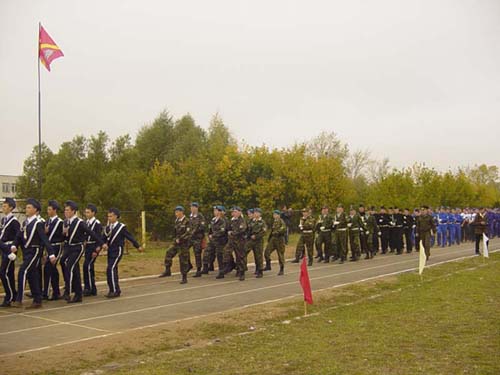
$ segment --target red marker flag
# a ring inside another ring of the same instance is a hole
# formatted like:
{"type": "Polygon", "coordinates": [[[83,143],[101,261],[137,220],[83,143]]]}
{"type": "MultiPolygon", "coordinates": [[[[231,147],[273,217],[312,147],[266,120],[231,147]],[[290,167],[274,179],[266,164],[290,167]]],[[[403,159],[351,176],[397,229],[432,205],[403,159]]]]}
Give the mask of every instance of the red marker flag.
{"type": "Polygon", "coordinates": [[[303,290],[304,296],[304,301],[309,304],[313,304],[312,292],[307,267],[307,257],[304,257],[302,262],[301,265],[300,276],[299,280],[303,290]]]}
{"type": "Polygon", "coordinates": [[[52,61],[60,57],[65,56],[61,50],[40,24],[39,31],[39,56],[40,60],[49,72],[50,70],[50,65],[52,61]]]}

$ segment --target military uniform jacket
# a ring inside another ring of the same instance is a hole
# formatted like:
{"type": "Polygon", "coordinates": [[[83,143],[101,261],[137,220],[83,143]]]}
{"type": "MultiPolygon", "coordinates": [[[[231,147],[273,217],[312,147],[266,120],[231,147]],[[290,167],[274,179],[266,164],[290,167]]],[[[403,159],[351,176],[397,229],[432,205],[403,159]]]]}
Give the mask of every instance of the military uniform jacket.
{"type": "Polygon", "coordinates": [[[366,214],[365,217],[364,231],[368,234],[378,233],[379,231],[378,224],[377,226],[377,221],[374,215],[366,214]]]}
{"type": "Polygon", "coordinates": [[[69,223],[70,220],[65,220],[64,225],[69,227],[65,236],[65,241],[66,245],[71,246],[81,245],[89,239],[93,240],[100,247],[103,243],[102,238],[91,230],[83,220],[77,217],[76,217],[69,223]]]}
{"type": "Polygon", "coordinates": [[[205,235],[206,225],[206,221],[204,216],[200,213],[199,213],[195,216],[191,214],[189,219],[191,230],[191,235],[193,240],[202,240],[205,235]]]}
{"type": "Polygon", "coordinates": [[[141,246],[132,235],[126,228],[125,224],[117,222],[112,225],[114,226],[109,225],[105,227],[104,233],[104,237],[105,241],[108,246],[108,254],[113,254],[117,252],[124,247],[125,239],[129,240],[135,248],[139,248],[141,246]]]}
{"type": "MultiPolygon", "coordinates": [[[[1,219],[0,226],[0,241],[6,245],[11,245],[16,238],[17,238],[20,231],[20,224],[16,217],[12,214],[1,219]]],[[[6,257],[10,252],[10,246],[6,246],[3,253],[6,257]]]]}
{"type": "Polygon", "coordinates": [[[45,233],[45,229],[44,224],[42,221],[35,217],[28,224],[28,220],[26,220],[17,235],[12,244],[12,246],[20,246],[23,251],[25,251],[31,248],[41,248],[44,244],[49,254],[50,255],[54,254],[54,250],[50,244],[47,237],[45,233]]]}
{"type": "MultiPolygon", "coordinates": [[[[101,238],[103,233],[103,229],[102,225],[98,219],[95,219],[91,221],[91,222],[87,220],[86,224],[92,232],[93,232],[101,238]]],[[[86,242],[88,244],[95,244],[96,242],[90,237],[92,236],[88,236],[86,242]]]]}
{"type": "Polygon", "coordinates": [[[304,235],[312,235],[315,228],[315,223],[316,225],[315,219],[311,216],[313,215],[310,215],[306,218],[302,218],[300,219],[299,228],[304,235]]]}
{"type": "Polygon", "coordinates": [[[473,221],[471,225],[474,227],[474,234],[479,235],[487,232],[488,220],[486,214],[482,214],[478,213],[479,214],[476,214],[473,221]]]}
{"type": "Polygon", "coordinates": [[[414,225],[414,220],[413,216],[409,215],[403,215],[403,228],[407,228],[405,229],[412,228],[414,225]]]}
{"type": "Polygon", "coordinates": [[[333,225],[333,220],[332,215],[328,214],[326,215],[319,215],[318,221],[316,223],[316,230],[318,233],[321,232],[331,232],[333,225]]]}
{"type": "Polygon", "coordinates": [[[224,217],[214,217],[211,221],[209,228],[209,234],[213,236],[211,237],[215,240],[219,242],[226,242],[227,240],[227,223],[224,217]]]}
{"type": "Polygon", "coordinates": [[[283,219],[279,218],[278,219],[274,219],[273,222],[271,229],[270,237],[284,237],[286,233],[287,229],[286,223],[285,223],[283,219]]]}
{"type": "Polygon", "coordinates": [[[392,227],[401,228],[403,227],[403,215],[400,213],[395,213],[391,215],[390,216],[390,220],[391,218],[390,224],[392,227]]]}
{"type": "Polygon", "coordinates": [[[262,240],[267,230],[267,226],[263,219],[259,218],[260,219],[253,219],[250,224],[249,231],[250,240],[262,240]],[[255,239],[251,238],[253,236],[255,236],[255,239]]]}
{"type": "Polygon", "coordinates": [[[434,219],[431,215],[427,214],[428,215],[421,215],[417,217],[417,232],[420,233],[430,232],[431,230],[434,231],[436,227],[434,219]]]}
{"type": "Polygon", "coordinates": [[[390,226],[391,224],[391,218],[389,214],[385,213],[381,214],[378,215],[378,220],[377,225],[378,223],[379,228],[386,228],[390,226]]]}
{"type": "Polygon", "coordinates": [[[53,245],[59,246],[64,243],[63,224],[63,220],[57,216],[46,219],[45,226],[49,242],[53,245]]]}
{"type": "Polygon", "coordinates": [[[242,240],[244,239],[247,232],[247,225],[245,219],[241,216],[237,217],[235,217],[231,218],[230,222],[230,226],[228,236],[229,234],[229,239],[234,240],[242,240]]]}
{"type": "Polygon", "coordinates": [[[359,214],[356,214],[351,217],[350,215],[348,218],[348,226],[351,231],[359,231],[363,229],[362,227],[362,223],[361,218],[359,214]]]}
{"type": "Polygon", "coordinates": [[[176,218],[175,222],[174,233],[174,240],[176,243],[183,244],[187,243],[188,241],[191,237],[191,228],[189,220],[186,216],[181,217],[183,218],[176,218]]]}
{"type": "Polygon", "coordinates": [[[334,228],[337,230],[341,230],[345,231],[347,228],[348,220],[346,215],[345,212],[339,213],[341,214],[336,213],[334,219],[334,228]]]}

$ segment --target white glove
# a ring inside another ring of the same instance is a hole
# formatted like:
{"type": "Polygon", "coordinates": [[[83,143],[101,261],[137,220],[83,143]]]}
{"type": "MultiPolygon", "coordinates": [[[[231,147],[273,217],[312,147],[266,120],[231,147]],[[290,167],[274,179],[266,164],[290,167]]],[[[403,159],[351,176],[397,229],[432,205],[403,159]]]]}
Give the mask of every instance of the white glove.
{"type": "Polygon", "coordinates": [[[322,230],[325,230],[325,228],[326,227],[322,226],[321,225],[320,230],[324,231],[322,230]]]}
{"type": "Polygon", "coordinates": [[[56,256],[52,254],[52,255],[49,256],[49,258],[51,261],[56,258],[56,256]]]}
{"type": "Polygon", "coordinates": [[[366,231],[365,234],[368,235],[369,235],[369,231],[366,231]]]}
{"type": "Polygon", "coordinates": [[[15,246],[11,246],[11,252],[13,253],[17,252],[17,247],[15,246]]]}
{"type": "Polygon", "coordinates": [[[348,223],[347,226],[350,227],[352,226],[352,223],[348,223]]]}
{"type": "Polygon", "coordinates": [[[302,230],[303,228],[303,226],[301,225],[299,225],[299,229],[302,230]]]}
{"type": "Polygon", "coordinates": [[[381,232],[378,232],[378,236],[381,236],[381,232]]]}
{"type": "Polygon", "coordinates": [[[15,253],[11,253],[8,255],[8,259],[12,261],[15,261],[16,257],[16,254],[15,253]]]}
{"type": "Polygon", "coordinates": [[[335,225],[337,225],[341,223],[339,221],[335,221],[334,224],[335,225]]]}

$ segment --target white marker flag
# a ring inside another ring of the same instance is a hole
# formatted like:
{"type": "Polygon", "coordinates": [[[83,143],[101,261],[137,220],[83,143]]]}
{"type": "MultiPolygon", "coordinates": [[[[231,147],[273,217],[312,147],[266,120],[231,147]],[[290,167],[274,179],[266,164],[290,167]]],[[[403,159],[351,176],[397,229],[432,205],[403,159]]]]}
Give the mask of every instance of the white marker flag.
{"type": "Polygon", "coordinates": [[[488,247],[489,238],[487,237],[485,233],[483,233],[483,257],[488,258],[489,258],[489,254],[488,247]]]}
{"type": "Polygon", "coordinates": [[[423,245],[423,241],[420,242],[419,261],[419,272],[420,276],[422,274],[425,267],[426,262],[426,258],[425,249],[423,245]]]}

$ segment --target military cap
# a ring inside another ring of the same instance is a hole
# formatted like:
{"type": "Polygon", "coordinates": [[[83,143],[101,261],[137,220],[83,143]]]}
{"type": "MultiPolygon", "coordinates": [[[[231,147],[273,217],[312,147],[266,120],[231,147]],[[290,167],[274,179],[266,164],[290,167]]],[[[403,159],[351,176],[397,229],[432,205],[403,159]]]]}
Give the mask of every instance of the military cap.
{"type": "Polygon", "coordinates": [[[53,209],[57,211],[58,209],[59,211],[60,207],[57,201],[55,200],[49,200],[48,202],[48,206],[53,208],[53,209]]]}
{"type": "Polygon", "coordinates": [[[262,213],[262,212],[261,208],[254,208],[254,212],[258,213],[262,213]]]}
{"type": "Polygon", "coordinates": [[[237,211],[241,212],[243,210],[238,206],[233,206],[231,210],[232,211],[237,211]]]}
{"type": "Polygon", "coordinates": [[[425,205],[424,206],[423,204],[422,209],[429,209],[429,206],[425,205]]]}
{"type": "Polygon", "coordinates": [[[94,204],[90,203],[89,203],[86,208],[90,210],[94,213],[97,213],[97,208],[94,204]]]}
{"type": "Polygon", "coordinates": [[[281,211],[276,209],[276,210],[273,211],[273,214],[276,214],[281,215],[281,211]]]}
{"type": "Polygon", "coordinates": [[[247,213],[254,213],[254,209],[253,208],[249,208],[247,211],[247,213]]]}
{"type": "Polygon", "coordinates": [[[16,208],[16,201],[12,198],[5,198],[4,202],[2,202],[8,204],[12,209],[16,208]]]}
{"type": "Polygon", "coordinates": [[[225,212],[226,211],[224,206],[222,205],[217,205],[213,208],[216,209],[221,212],[225,212]]]}
{"type": "Polygon", "coordinates": [[[341,203],[340,202],[337,206],[337,208],[344,208],[343,204],[341,203]]]}
{"type": "Polygon", "coordinates": [[[176,206],[174,210],[175,211],[179,211],[184,212],[184,207],[179,205],[180,206],[176,206]]]}
{"type": "Polygon", "coordinates": [[[73,201],[69,200],[65,202],[64,205],[66,207],[68,206],[69,207],[74,211],[78,210],[78,205],[73,201]]]}
{"type": "Polygon", "coordinates": [[[112,213],[116,215],[118,217],[120,217],[120,210],[116,208],[110,208],[108,211],[108,213],[112,213]]]}
{"type": "Polygon", "coordinates": [[[26,200],[26,204],[29,205],[31,205],[38,211],[42,210],[41,209],[41,205],[39,201],[33,198],[29,198],[26,200]]]}
{"type": "Polygon", "coordinates": [[[323,204],[322,209],[328,209],[330,208],[326,205],[324,205],[323,204]]]}
{"type": "Polygon", "coordinates": [[[359,204],[359,208],[364,208],[365,207],[364,204],[359,204]]]}
{"type": "Polygon", "coordinates": [[[386,209],[386,207],[385,206],[381,206],[380,209],[386,209]]]}
{"type": "Polygon", "coordinates": [[[370,210],[375,211],[376,209],[376,207],[374,206],[370,206],[370,210]]]}
{"type": "Polygon", "coordinates": [[[199,203],[197,202],[192,202],[191,205],[191,207],[199,207],[199,203]]]}

